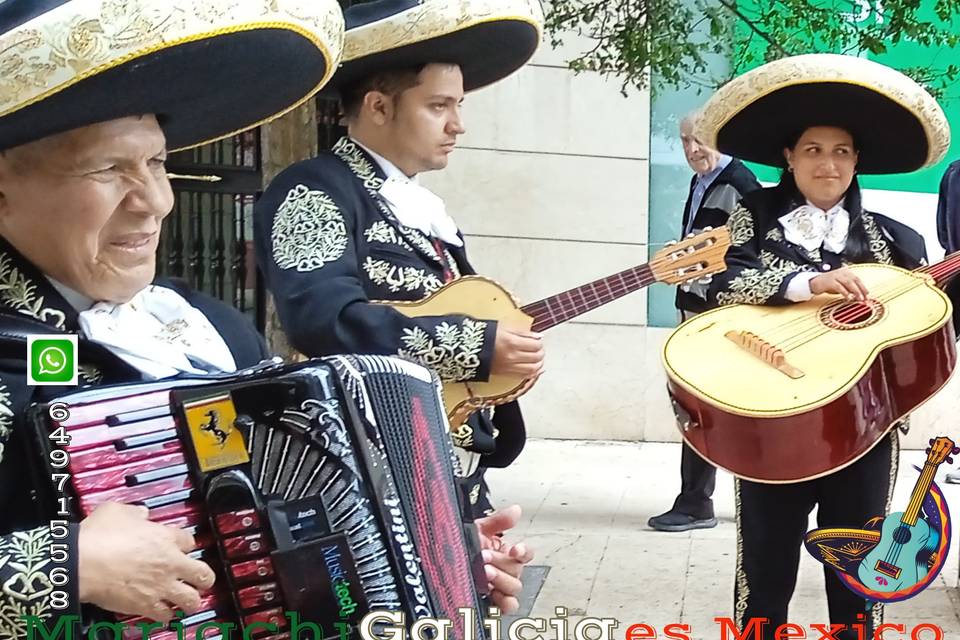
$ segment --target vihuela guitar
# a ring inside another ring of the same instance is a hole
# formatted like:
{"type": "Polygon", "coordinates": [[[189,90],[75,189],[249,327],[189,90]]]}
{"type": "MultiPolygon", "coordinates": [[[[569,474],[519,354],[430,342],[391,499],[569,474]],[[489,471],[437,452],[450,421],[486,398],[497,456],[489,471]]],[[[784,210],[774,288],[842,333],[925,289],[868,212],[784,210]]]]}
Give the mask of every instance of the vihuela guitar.
{"type": "MultiPolygon", "coordinates": [[[[520,304],[510,292],[493,280],[480,276],[466,276],[450,282],[420,301],[402,302],[382,302],[410,317],[462,314],[479,319],[496,320],[517,329],[530,329],[541,332],[659,281],[670,284],[680,284],[702,279],[725,269],[724,256],[730,244],[729,230],[725,227],[707,230],[660,249],[649,262],[524,306],[520,304]]],[[[518,397],[529,389],[533,381],[505,375],[494,375],[484,382],[443,383],[444,403],[452,429],[457,429],[478,409],[505,403],[518,397]]]]}
{"type": "Polygon", "coordinates": [[[858,568],[858,576],[861,583],[873,590],[887,593],[908,589],[923,580],[927,574],[930,555],[935,552],[939,544],[939,532],[933,529],[920,515],[921,506],[929,490],[937,469],[945,461],[953,461],[947,457],[960,452],[949,438],[941,437],[934,440],[929,450],[926,462],[911,495],[906,511],[889,514],[883,521],[879,542],[864,558],[858,568]]]}
{"type": "Polygon", "coordinates": [[[861,264],[850,267],[865,284],[871,296],[866,302],[849,302],[835,295],[821,294],[806,302],[783,306],[732,305],[705,312],[680,325],[666,340],[661,354],[684,439],[704,458],[742,478],[767,483],[793,482],[819,477],[849,465],[867,453],[902,418],[932,396],[949,380],[957,360],[950,298],[938,286],[960,270],[960,254],[954,254],[940,263],[911,271],[888,265],[861,264]]]}

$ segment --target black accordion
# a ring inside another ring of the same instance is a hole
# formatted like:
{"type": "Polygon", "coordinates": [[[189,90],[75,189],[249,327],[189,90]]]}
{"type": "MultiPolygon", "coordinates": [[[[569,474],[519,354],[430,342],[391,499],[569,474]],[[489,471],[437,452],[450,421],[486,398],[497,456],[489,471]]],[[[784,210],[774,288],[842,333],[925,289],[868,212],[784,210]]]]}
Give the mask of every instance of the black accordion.
{"type": "MultiPolygon", "coordinates": [[[[208,562],[217,573],[217,585],[203,600],[203,611],[180,620],[188,637],[203,623],[232,623],[242,630],[258,622],[263,640],[289,638],[290,611],[301,621],[318,624],[326,639],[352,635],[368,611],[404,612],[407,627],[422,617],[453,620],[450,636],[462,640],[467,617],[458,616],[458,607],[480,611],[485,580],[475,526],[464,521],[445,415],[436,378],[418,365],[397,358],[370,356],[337,356],[294,365],[274,365],[222,377],[184,379],[87,389],[32,408],[30,414],[46,462],[54,445],[47,436],[62,425],[69,437],[67,503],[72,516],[79,520],[105,501],[148,506],[153,521],[188,529],[198,542],[193,556],[208,562]]],[[[158,630],[151,639],[175,640],[173,630],[158,630]]],[[[63,504],[51,485],[48,504],[63,504]]],[[[127,618],[134,637],[141,637],[137,621],[127,618]]],[[[479,622],[471,636],[484,638],[479,622]]]]}

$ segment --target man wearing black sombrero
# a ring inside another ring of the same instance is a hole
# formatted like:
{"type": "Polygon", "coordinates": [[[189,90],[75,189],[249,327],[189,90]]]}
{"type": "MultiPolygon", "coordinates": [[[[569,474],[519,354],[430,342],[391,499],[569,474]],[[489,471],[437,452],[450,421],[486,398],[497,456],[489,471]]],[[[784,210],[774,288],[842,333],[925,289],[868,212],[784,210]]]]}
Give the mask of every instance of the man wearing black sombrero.
{"type": "MultiPolygon", "coordinates": [[[[851,300],[865,300],[872,294],[848,265],[858,263],[892,264],[912,270],[925,262],[924,239],[912,228],[864,208],[857,174],[907,173],[935,164],[945,155],[950,139],[949,127],[939,104],[915,82],[895,70],[861,58],[827,54],[813,54],[779,60],[750,71],[721,88],[706,104],[696,130],[706,143],[743,159],[783,168],[780,184],[747,194],[728,222],[733,242],[726,256],[727,270],[714,278],[708,295],[718,304],[785,305],[809,300],[815,295],[830,294],[851,300]]],[[[890,433],[864,455],[827,474],[790,483],[768,484],[746,479],[736,480],[737,556],[734,609],[737,628],[764,628],[756,637],[766,640],[782,636],[776,629],[788,622],[788,607],[795,588],[800,554],[810,515],[815,506],[820,528],[860,529],[869,520],[888,513],[897,472],[898,450],[897,425],[889,425],[890,433]]],[[[882,608],[847,589],[831,568],[825,567],[826,596],[835,639],[842,640],[871,637],[882,621],[882,608]]],[[[811,424],[810,439],[851,429],[847,424],[811,424]]],[[[888,370],[887,375],[918,375],[917,371],[888,370]]],[[[832,354],[823,353],[824,367],[829,367],[832,354]]],[[[864,412],[871,412],[869,399],[864,401],[864,412]]],[[[762,461],[762,447],[755,454],[762,461]]]]}
{"type": "Polygon", "coordinates": [[[63,386],[27,386],[26,336],[33,334],[78,335],[79,384],[94,385],[164,378],[184,373],[231,371],[254,364],[267,355],[262,339],[237,311],[176,283],[154,281],[156,247],[162,221],[172,208],[173,196],[164,166],[167,150],[193,146],[251,128],[311,97],[332,76],[342,52],[343,20],[336,0],[216,2],[205,0],[7,0],[0,4],[0,45],[4,70],[0,85],[0,565],[0,638],[28,637],[27,616],[37,617],[52,630],[59,615],[78,614],[85,603],[113,612],[169,621],[175,608],[194,613],[215,576],[209,566],[186,555],[195,543],[186,531],[147,521],[146,508],[106,503],[82,521],[52,530],[57,508],[34,502],[34,487],[51,480],[33,476],[39,459],[22,426],[27,405],[64,394],[63,386]]]}
{"type": "MultiPolygon", "coordinates": [[[[459,109],[464,93],[486,86],[516,71],[533,56],[540,39],[542,15],[538,0],[496,0],[477,3],[464,0],[383,0],[350,7],[345,13],[347,28],[344,62],[332,81],[340,93],[349,133],[329,152],[291,167],[278,176],[258,202],[255,213],[257,258],[277,303],[278,314],[294,348],[309,356],[348,352],[406,355],[432,368],[446,381],[485,380],[494,372],[536,379],[543,369],[543,348],[538,335],[514,330],[490,320],[457,315],[410,318],[374,300],[420,300],[454,278],[474,273],[466,257],[463,235],[445,209],[443,201],[418,183],[418,173],[444,168],[463,127],[459,109]]],[[[466,493],[476,516],[491,510],[481,473],[484,466],[505,466],[517,457],[525,441],[524,423],[516,402],[498,406],[493,415],[477,414],[455,435],[455,443],[475,454],[461,456],[469,480],[466,493]]]]}

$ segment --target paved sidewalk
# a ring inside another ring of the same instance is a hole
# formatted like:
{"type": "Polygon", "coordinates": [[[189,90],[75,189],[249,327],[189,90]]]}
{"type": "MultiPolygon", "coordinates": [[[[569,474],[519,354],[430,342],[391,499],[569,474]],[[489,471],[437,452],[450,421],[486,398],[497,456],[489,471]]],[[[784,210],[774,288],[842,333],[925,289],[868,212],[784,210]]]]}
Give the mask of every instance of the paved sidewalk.
{"type": "MultiPolygon", "coordinates": [[[[680,445],[661,443],[634,444],[578,441],[533,440],[512,468],[488,473],[497,505],[519,503],[525,511],[517,532],[537,549],[535,564],[551,567],[532,609],[533,617],[551,617],[556,606],[567,607],[571,624],[585,616],[617,618],[621,623],[616,639],[634,622],[644,622],[656,628],[661,639],[664,624],[689,623],[693,638],[720,638],[716,617],[731,616],[736,552],[732,477],[722,472],[718,475],[715,502],[718,528],[681,533],[662,533],[647,528],[646,519],[669,508],[679,488],[680,445]]],[[[886,622],[905,624],[908,638],[914,625],[933,622],[942,628],[947,639],[960,638],[960,604],[957,597],[958,555],[956,533],[946,566],[934,585],[912,600],[887,606],[886,622]]],[[[821,565],[803,551],[798,586],[791,605],[791,621],[804,625],[808,637],[818,637],[808,625],[828,623],[821,565]]],[[[903,451],[893,511],[904,510],[917,477],[912,464],[922,465],[926,455],[921,451],[903,451]]],[[[960,519],[960,486],[944,484],[943,477],[948,470],[944,464],[937,477],[956,518],[960,519]]],[[[900,638],[894,630],[889,638],[900,638]]],[[[552,629],[544,637],[553,637],[552,629]]]]}

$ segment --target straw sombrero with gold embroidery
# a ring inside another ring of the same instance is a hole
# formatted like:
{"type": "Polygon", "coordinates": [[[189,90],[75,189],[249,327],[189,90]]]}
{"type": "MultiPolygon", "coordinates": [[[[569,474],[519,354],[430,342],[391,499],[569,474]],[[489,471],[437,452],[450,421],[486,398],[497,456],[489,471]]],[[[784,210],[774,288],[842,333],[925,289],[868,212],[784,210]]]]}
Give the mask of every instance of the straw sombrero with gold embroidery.
{"type": "Polygon", "coordinates": [[[810,126],[835,126],[847,129],[854,137],[859,148],[858,172],[870,174],[905,173],[935,164],[943,158],[950,144],[950,130],[945,114],[935,99],[916,82],[894,69],[866,59],[832,54],[812,54],[781,59],[751,70],[722,87],[705,105],[695,125],[695,131],[703,143],[738,158],[773,166],[785,166],[783,150],[789,140],[810,126]]]}
{"type": "Polygon", "coordinates": [[[0,150],[78,127],[131,115],[156,114],[172,150],[218,139],[262,123],[308,99],[328,81],[340,60],[344,30],[342,12],[336,0],[0,0],[0,150]]]}
{"type": "Polygon", "coordinates": [[[486,86],[510,75],[529,61],[538,48],[542,32],[543,14],[540,0],[378,0],[373,2],[352,5],[344,12],[346,28],[343,63],[334,78],[331,86],[347,87],[378,71],[409,68],[431,63],[451,63],[459,65],[463,75],[465,92],[486,86]]]}

